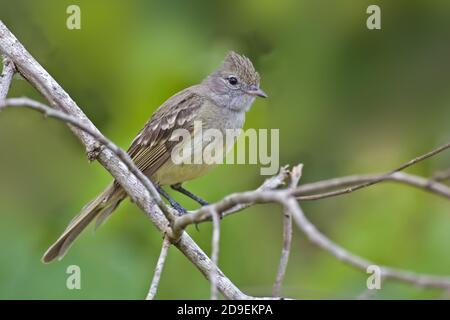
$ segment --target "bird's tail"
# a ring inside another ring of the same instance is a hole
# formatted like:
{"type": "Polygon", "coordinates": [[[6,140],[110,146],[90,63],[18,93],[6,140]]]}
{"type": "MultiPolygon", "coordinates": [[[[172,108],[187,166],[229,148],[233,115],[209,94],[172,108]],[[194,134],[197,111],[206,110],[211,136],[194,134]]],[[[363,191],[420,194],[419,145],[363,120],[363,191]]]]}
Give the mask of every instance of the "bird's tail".
{"type": "Polygon", "coordinates": [[[61,260],[64,256],[74,241],[93,219],[97,217],[96,226],[97,227],[103,223],[110,215],[118,205],[126,196],[125,192],[119,187],[113,183],[112,183],[96,198],[87,204],[81,211],[69,224],[63,233],[49,249],[45,253],[42,258],[42,262],[48,263],[56,259],[61,260]]]}

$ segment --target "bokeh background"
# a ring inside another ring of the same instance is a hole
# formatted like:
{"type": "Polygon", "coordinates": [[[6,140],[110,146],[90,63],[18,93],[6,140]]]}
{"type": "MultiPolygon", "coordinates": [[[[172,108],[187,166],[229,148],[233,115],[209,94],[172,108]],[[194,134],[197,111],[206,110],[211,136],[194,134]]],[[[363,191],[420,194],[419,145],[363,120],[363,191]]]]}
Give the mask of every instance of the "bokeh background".
{"type": "MultiPolygon", "coordinates": [[[[279,1],[259,0],[237,1],[132,1],[0,0],[0,17],[31,53],[71,95],[102,132],[125,149],[155,109],[172,94],[187,86],[197,83],[220,63],[227,51],[235,50],[251,57],[262,76],[262,86],[271,99],[256,101],[247,118],[246,128],[280,128],[280,164],[305,163],[303,183],[357,173],[374,173],[388,170],[447,141],[450,136],[450,1],[312,1],[279,1]],[[382,30],[372,32],[366,28],[366,7],[376,3],[382,8],[382,30]],[[72,3],[81,7],[81,30],[67,30],[66,9],[72,3]]],[[[83,205],[107,185],[112,177],[97,163],[88,163],[82,147],[65,125],[54,120],[46,120],[34,111],[9,109],[0,114],[0,298],[5,299],[142,299],[146,294],[160,249],[161,236],[136,206],[126,201],[103,227],[95,232],[90,227],[76,243],[63,261],[47,265],[40,263],[41,255],[83,205]],[[65,269],[72,264],[81,266],[82,290],[67,290],[65,269]]],[[[435,274],[450,274],[450,214],[449,201],[405,186],[382,184],[350,195],[303,204],[304,210],[321,231],[343,246],[377,263],[435,274]]],[[[223,220],[219,267],[247,294],[270,295],[282,244],[282,221],[280,211],[275,204],[255,207],[223,220]]],[[[284,295],[302,299],[353,299],[365,291],[366,274],[352,269],[310,244],[297,230],[283,290],[284,295]]],[[[175,249],[171,248],[157,297],[161,299],[205,299],[209,297],[209,282],[175,249]]],[[[224,165],[186,186],[210,201],[217,201],[228,193],[256,188],[263,180],[257,165],[224,165]]],[[[439,290],[420,290],[400,283],[386,282],[375,298],[432,299],[445,297],[439,290]]],[[[450,166],[450,156],[447,152],[414,167],[409,172],[427,176],[450,166]]],[[[211,227],[206,224],[188,230],[206,252],[210,252],[211,227]]],[[[41,99],[25,80],[16,77],[9,96],[26,96],[41,99]]],[[[189,208],[195,208],[195,204],[181,196],[175,196],[189,208]]]]}

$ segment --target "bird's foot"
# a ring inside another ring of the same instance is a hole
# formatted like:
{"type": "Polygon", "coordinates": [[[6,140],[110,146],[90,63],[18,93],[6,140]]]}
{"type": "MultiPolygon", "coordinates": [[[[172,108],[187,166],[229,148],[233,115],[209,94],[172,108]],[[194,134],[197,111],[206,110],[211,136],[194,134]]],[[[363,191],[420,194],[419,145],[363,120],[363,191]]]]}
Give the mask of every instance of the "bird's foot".
{"type": "MultiPolygon", "coordinates": [[[[179,216],[182,216],[188,213],[188,211],[183,207],[180,204],[176,203],[171,203],[172,207],[177,211],[179,216]]],[[[194,224],[197,231],[201,231],[199,229],[199,225],[200,224],[196,223],[194,224]]]]}
{"type": "Polygon", "coordinates": [[[179,204],[177,202],[173,202],[172,204],[171,202],[171,206],[177,211],[179,216],[181,216],[187,214],[187,210],[179,204]]]}

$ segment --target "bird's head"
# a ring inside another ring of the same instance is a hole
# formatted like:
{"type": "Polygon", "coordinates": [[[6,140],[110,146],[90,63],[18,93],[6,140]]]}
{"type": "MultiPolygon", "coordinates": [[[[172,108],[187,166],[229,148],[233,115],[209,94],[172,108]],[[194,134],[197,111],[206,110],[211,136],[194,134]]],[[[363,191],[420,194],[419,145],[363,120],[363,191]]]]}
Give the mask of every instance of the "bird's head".
{"type": "Polygon", "coordinates": [[[250,107],[256,97],[267,97],[266,93],[260,88],[260,77],[258,73],[255,69],[251,61],[246,57],[231,51],[227,55],[219,68],[205,79],[202,84],[207,86],[213,100],[220,106],[229,108],[235,111],[247,111],[250,107]]]}

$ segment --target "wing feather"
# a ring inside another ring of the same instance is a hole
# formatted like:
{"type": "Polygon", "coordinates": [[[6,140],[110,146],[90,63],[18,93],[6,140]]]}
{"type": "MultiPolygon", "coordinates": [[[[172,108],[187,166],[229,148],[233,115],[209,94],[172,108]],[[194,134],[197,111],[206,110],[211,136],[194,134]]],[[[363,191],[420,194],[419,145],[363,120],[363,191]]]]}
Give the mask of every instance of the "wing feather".
{"type": "Polygon", "coordinates": [[[174,130],[183,128],[191,132],[193,131],[193,123],[198,110],[202,105],[205,100],[190,87],[184,90],[168,99],[164,104],[160,106],[134,140],[128,150],[129,155],[136,164],[140,170],[150,177],[170,158],[171,152],[177,141],[171,141],[169,140],[174,130]]]}

